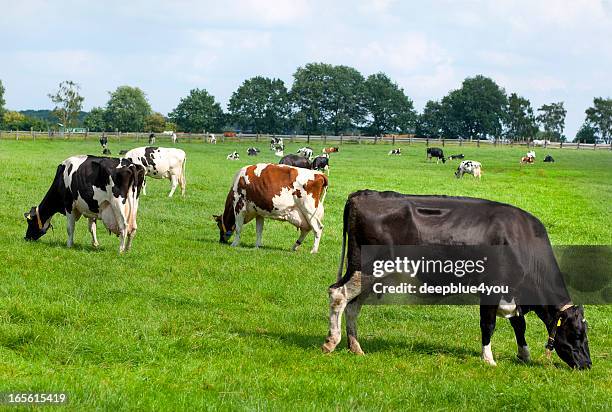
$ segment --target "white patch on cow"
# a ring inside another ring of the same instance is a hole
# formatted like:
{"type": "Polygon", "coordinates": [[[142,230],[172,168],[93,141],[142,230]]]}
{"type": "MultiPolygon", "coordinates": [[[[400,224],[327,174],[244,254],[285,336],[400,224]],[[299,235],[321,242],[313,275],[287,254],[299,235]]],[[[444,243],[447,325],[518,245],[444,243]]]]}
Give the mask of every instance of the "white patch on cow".
{"type": "Polygon", "coordinates": [[[84,163],[88,156],[85,155],[81,155],[77,156],[73,156],[67,159],[61,163],[65,165],[65,169],[63,175],[64,184],[66,188],[70,188],[73,176],[77,169],[84,163]],[[67,172],[71,165],[70,173],[67,172]]]}
{"type": "Polygon", "coordinates": [[[140,158],[145,158],[145,151],[146,147],[139,147],[129,151],[123,156],[137,164],[144,166],[146,171],[146,176],[152,177],[158,179],[167,179],[171,181],[171,189],[169,197],[173,195],[177,186],[181,186],[181,194],[184,195],[186,186],[185,171],[186,155],[183,150],[175,148],[166,148],[160,147],[151,154],[151,158],[154,160],[155,166],[150,164],[144,165],[140,158]]]}
{"type": "Polygon", "coordinates": [[[508,319],[515,316],[519,316],[518,306],[516,304],[514,298],[509,303],[502,298],[497,309],[497,316],[502,317],[508,319]]]}
{"type": "Polygon", "coordinates": [[[496,366],[497,365],[495,361],[494,360],[491,347],[491,343],[487,345],[483,345],[482,348],[482,360],[486,362],[488,364],[492,366],[496,366]]]}
{"type": "Polygon", "coordinates": [[[258,164],[257,164],[255,169],[254,172],[255,176],[260,177],[263,170],[269,165],[265,163],[260,163],[258,164]]]}

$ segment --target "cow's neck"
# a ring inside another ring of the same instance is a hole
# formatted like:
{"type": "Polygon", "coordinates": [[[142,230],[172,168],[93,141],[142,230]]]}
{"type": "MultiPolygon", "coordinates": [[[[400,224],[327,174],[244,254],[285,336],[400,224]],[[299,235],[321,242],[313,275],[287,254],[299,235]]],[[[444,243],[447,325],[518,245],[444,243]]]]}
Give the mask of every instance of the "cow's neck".
{"type": "Polygon", "coordinates": [[[233,205],[234,196],[233,191],[231,188],[226,200],[225,208],[223,213],[222,220],[225,232],[234,230],[235,224],[234,203],[233,205]]]}
{"type": "Polygon", "coordinates": [[[43,225],[57,213],[64,213],[64,210],[59,193],[56,192],[55,181],[53,186],[52,185],[41,202],[38,206],[38,215],[43,225]]]}

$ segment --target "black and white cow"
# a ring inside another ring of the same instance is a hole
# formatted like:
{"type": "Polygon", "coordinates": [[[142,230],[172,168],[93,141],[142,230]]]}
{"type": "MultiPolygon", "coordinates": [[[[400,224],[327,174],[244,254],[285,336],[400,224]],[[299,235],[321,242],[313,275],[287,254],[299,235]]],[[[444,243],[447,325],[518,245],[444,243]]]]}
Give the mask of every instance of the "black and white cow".
{"type": "Polygon", "coordinates": [[[149,137],[148,144],[151,145],[155,144],[155,139],[156,141],[155,135],[154,133],[150,133],[149,137]]]}
{"type": "MultiPolygon", "coordinates": [[[[457,197],[404,195],[399,193],[364,190],[349,194],[344,210],[343,244],[337,282],[329,287],[330,309],[329,333],[322,347],[324,352],[332,352],[341,340],[341,315],[345,314],[349,349],[356,354],[364,354],[357,339],[357,320],[362,304],[372,290],[369,286],[372,276],[362,271],[362,245],[452,245],[479,246],[506,245],[512,252],[515,264],[507,267],[505,275],[520,282],[528,278],[541,279],[544,271],[561,276],[545,227],[538,219],[526,212],[513,206],[481,199],[457,197]],[[347,256],[346,271],[342,277],[345,252],[347,256]]],[[[529,362],[530,354],[525,337],[525,314],[533,310],[544,323],[549,334],[548,351],[556,350],[561,359],[574,368],[590,368],[591,362],[583,308],[572,304],[564,282],[560,290],[555,288],[557,305],[517,305],[513,296],[504,296],[497,305],[482,305],[483,299],[481,295],[480,324],[482,339],[482,360],[491,365],[495,365],[490,340],[496,325],[496,315],[508,318],[515,332],[519,359],[529,362]]],[[[542,284],[542,290],[551,285],[542,284]]]]}
{"type": "Polygon", "coordinates": [[[460,163],[454,175],[458,178],[461,178],[465,174],[470,174],[480,179],[482,174],[482,166],[480,162],[469,160],[465,160],[460,163]]]}
{"type": "Polygon", "coordinates": [[[312,169],[312,163],[306,158],[300,155],[294,154],[288,154],[280,159],[279,164],[281,164],[307,169],[312,169]]]}
{"type": "Polygon", "coordinates": [[[450,160],[460,159],[459,160],[464,159],[464,154],[455,154],[457,155],[452,155],[447,158],[450,160]]]}
{"type": "Polygon", "coordinates": [[[108,141],[107,137],[103,134],[99,140],[101,146],[103,150],[103,151],[108,149],[108,141]]]}
{"type": "Polygon", "coordinates": [[[247,155],[250,156],[257,156],[260,151],[260,150],[254,147],[252,147],[247,149],[247,155]]]}
{"type": "Polygon", "coordinates": [[[401,148],[395,148],[397,149],[393,149],[388,152],[388,155],[401,155],[401,148]]]}
{"type": "Polygon", "coordinates": [[[92,236],[92,245],[98,247],[96,232],[96,220],[101,219],[108,230],[120,237],[119,253],[129,249],[137,228],[136,220],[139,196],[144,181],[145,171],[143,167],[126,159],[109,158],[83,155],[70,157],[58,166],[53,182],[40,204],[24,214],[28,224],[25,240],[37,240],[45,234],[50,226],[52,217],[57,213],[66,214],[68,239],[67,246],[72,247],[73,243],[75,223],[82,216],[89,218],[89,229],[92,236]]]}
{"type": "Polygon", "coordinates": [[[227,155],[226,159],[229,160],[239,160],[240,158],[240,156],[238,152],[236,151],[233,152],[227,155]]]}
{"type": "Polygon", "coordinates": [[[270,150],[275,152],[284,151],[285,146],[284,145],[283,139],[278,137],[272,137],[270,143],[270,150]]]}
{"type": "Polygon", "coordinates": [[[322,155],[315,157],[312,163],[311,168],[318,171],[324,171],[329,177],[329,156],[327,153],[322,155]]]}
{"type": "Polygon", "coordinates": [[[440,161],[441,159],[444,164],[446,160],[444,156],[443,150],[439,148],[431,147],[433,148],[427,148],[427,160],[430,161],[434,156],[436,159],[436,163],[439,163],[439,159],[440,161]]]}
{"type": "Polygon", "coordinates": [[[313,155],[313,149],[309,147],[303,147],[299,149],[298,148],[297,154],[298,154],[306,158],[310,161],[312,161],[313,155]]]}
{"type": "Polygon", "coordinates": [[[543,162],[555,162],[554,158],[550,155],[546,155],[546,156],[543,162]]]}
{"type": "MultiPolygon", "coordinates": [[[[178,185],[181,187],[181,194],[185,196],[186,182],[185,171],[186,155],[183,150],[175,148],[151,147],[138,147],[127,152],[124,157],[132,161],[145,167],[147,176],[157,179],[167,179],[171,181],[171,188],[168,197],[172,197],[178,185]]],[[[146,196],[146,183],[142,190],[146,196]]]]}

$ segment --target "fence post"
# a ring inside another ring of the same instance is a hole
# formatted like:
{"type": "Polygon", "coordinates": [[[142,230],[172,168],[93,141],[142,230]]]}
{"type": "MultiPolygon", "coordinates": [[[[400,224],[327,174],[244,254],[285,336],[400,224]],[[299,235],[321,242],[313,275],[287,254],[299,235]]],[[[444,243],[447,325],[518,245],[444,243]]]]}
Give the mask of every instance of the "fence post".
{"type": "Polygon", "coordinates": [[[394,133],[392,136],[392,145],[395,146],[396,139],[396,135],[394,133]]]}
{"type": "Polygon", "coordinates": [[[577,144],[576,149],[579,149],[580,145],[580,139],[577,144]]]}
{"type": "Polygon", "coordinates": [[[480,147],[480,139],[478,136],[477,143],[477,147],[480,147]]]}
{"type": "Polygon", "coordinates": [[[595,141],[593,148],[595,151],[597,148],[597,142],[595,141]]]}
{"type": "Polygon", "coordinates": [[[446,146],[445,145],[445,139],[443,138],[441,139],[442,147],[446,146]]]}
{"type": "Polygon", "coordinates": [[[429,147],[429,137],[427,137],[426,140],[426,147],[429,147]]]}
{"type": "Polygon", "coordinates": [[[324,141],[324,145],[326,145],[327,136],[324,134],[322,136],[324,141]]]}
{"type": "Polygon", "coordinates": [[[563,147],[563,140],[561,140],[560,143],[560,149],[564,148],[563,147]]]}
{"type": "Polygon", "coordinates": [[[342,145],[343,141],[343,135],[341,132],[340,137],[340,145],[342,145]]]}
{"type": "Polygon", "coordinates": [[[307,137],[307,144],[310,144],[310,135],[308,132],[307,137]]]}

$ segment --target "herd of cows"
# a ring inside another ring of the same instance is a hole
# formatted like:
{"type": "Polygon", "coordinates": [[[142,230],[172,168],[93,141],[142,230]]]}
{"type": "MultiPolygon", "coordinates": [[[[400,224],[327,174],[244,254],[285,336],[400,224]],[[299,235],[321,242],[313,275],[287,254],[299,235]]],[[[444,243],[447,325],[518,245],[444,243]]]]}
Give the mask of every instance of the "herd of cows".
{"type": "MultiPolygon", "coordinates": [[[[341,316],[345,315],[348,346],[353,353],[363,354],[357,338],[357,318],[366,295],[361,255],[363,245],[463,245],[478,246],[507,245],[514,251],[520,269],[515,276],[525,276],[525,271],[546,267],[560,274],[545,227],[537,218],[516,207],[482,199],[442,196],[419,196],[362,189],[349,195],[344,208],[342,252],[337,281],[328,289],[330,305],[329,332],[322,348],[324,352],[332,352],[341,340],[341,316]],[[346,254],[346,270],[342,274],[346,254]]],[[[170,197],[179,185],[184,196],[186,187],[185,169],[186,157],[184,150],[148,146],[125,151],[122,158],[82,155],[70,157],[58,165],[53,182],[41,202],[24,214],[27,222],[26,240],[38,240],[51,226],[51,219],[57,212],[67,217],[68,247],[72,247],[75,223],[82,216],[88,218],[93,247],[97,247],[96,222],[100,218],[107,229],[120,238],[119,253],[129,250],[137,228],[136,218],[140,196],[146,189],[146,177],[169,179],[171,183],[170,197]]],[[[284,143],[276,137],[269,147],[281,158],[280,164],[259,163],[243,167],[235,174],[221,215],[214,216],[219,230],[219,242],[226,243],[234,236],[232,246],[239,246],[243,225],[254,219],[256,223],[256,247],[262,246],[264,218],[288,221],[301,232],[292,249],[297,250],[311,230],[315,233],[312,253],[318,252],[323,229],[324,203],[329,183],[329,162],[329,154],[339,152],[337,147],[324,148],[322,155],[314,158],[312,148],[301,148],[296,155],[284,155],[284,143]]],[[[549,357],[553,349],[571,368],[591,368],[591,362],[583,307],[573,305],[566,290],[558,305],[523,305],[512,296],[499,296],[499,305],[481,304],[480,321],[483,360],[490,365],[496,365],[491,348],[491,340],[497,316],[508,318],[515,332],[519,359],[528,363],[531,355],[525,338],[525,314],[533,310],[544,323],[549,336],[546,348],[549,357]]],[[[463,160],[455,173],[458,178],[467,173],[480,178],[482,165],[475,161],[463,160]]],[[[447,161],[441,148],[427,148],[427,158],[447,161]]],[[[246,153],[255,157],[260,151],[251,147],[246,153]]],[[[107,142],[100,140],[103,150],[108,150],[107,142]]],[[[463,155],[453,155],[448,158],[463,159],[463,155]]],[[[535,152],[525,157],[535,158],[535,152]]]]}

